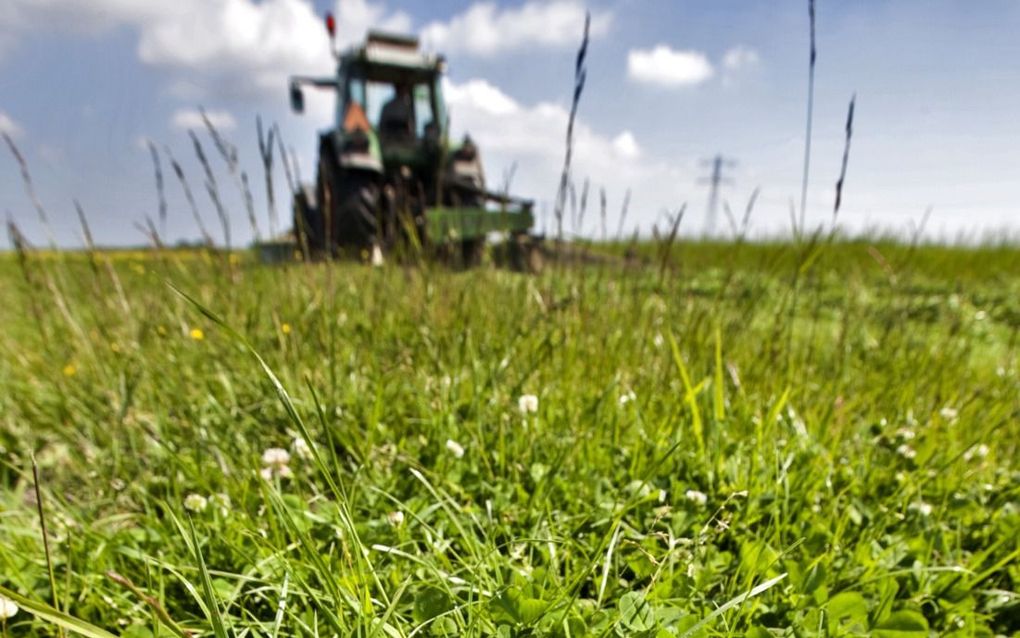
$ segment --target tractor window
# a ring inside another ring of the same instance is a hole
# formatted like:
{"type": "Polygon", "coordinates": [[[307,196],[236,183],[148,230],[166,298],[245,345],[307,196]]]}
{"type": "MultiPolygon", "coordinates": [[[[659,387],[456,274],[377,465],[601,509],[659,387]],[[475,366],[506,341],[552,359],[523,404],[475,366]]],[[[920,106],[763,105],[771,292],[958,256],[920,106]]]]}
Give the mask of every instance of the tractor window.
{"type": "Polygon", "coordinates": [[[359,79],[353,79],[349,84],[349,101],[358,103],[364,108],[366,103],[365,84],[363,80],[359,79]]]}
{"type": "Polygon", "coordinates": [[[425,137],[426,127],[430,124],[434,126],[436,124],[432,107],[431,93],[430,88],[427,84],[419,84],[414,87],[414,106],[416,117],[416,131],[417,137],[421,138],[425,137]]]}
{"type": "MultiPolygon", "coordinates": [[[[369,120],[380,134],[386,137],[399,137],[403,135],[420,139],[425,136],[426,128],[435,121],[432,105],[431,87],[426,83],[415,84],[409,87],[410,94],[398,95],[397,86],[391,83],[369,81],[363,85],[365,111],[369,120]]],[[[354,91],[351,90],[351,100],[359,100],[354,91]]]]}
{"type": "Polygon", "coordinates": [[[364,104],[366,113],[369,120],[375,127],[379,126],[383,108],[387,104],[395,97],[395,88],[392,84],[373,82],[368,82],[364,104]]]}

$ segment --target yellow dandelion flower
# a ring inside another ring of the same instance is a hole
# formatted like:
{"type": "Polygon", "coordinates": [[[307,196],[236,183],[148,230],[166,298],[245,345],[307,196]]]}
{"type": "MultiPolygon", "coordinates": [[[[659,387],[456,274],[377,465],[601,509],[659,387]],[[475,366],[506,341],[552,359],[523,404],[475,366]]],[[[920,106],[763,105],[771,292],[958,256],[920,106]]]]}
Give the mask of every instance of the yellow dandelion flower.
{"type": "Polygon", "coordinates": [[[71,377],[77,374],[77,370],[76,366],[73,363],[69,363],[64,366],[63,370],[63,374],[68,377],[71,377]]]}
{"type": "Polygon", "coordinates": [[[291,333],[292,329],[290,324],[288,323],[283,323],[281,326],[281,331],[286,335],[291,333]]]}
{"type": "Polygon", "coordinates": [[[190,330],[190,338],[196,341],[200,341],[204,339],[204,332],[199,328],[194,328],[190,330]]]}

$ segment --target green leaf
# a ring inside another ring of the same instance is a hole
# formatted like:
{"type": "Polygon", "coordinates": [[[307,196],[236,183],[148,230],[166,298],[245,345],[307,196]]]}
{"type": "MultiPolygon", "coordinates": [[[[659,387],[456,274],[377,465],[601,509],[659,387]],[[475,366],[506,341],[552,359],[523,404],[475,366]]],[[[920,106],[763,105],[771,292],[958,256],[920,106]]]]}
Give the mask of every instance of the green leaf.
{"type": "Polygon", "coordinates": [[[0,595],[12,600],[24,611],[42,620],[87,638],[117,638],[112,633],[64,613],[44,603],[34,601],[4,587],[0,586],[0,595]]]}
{"type": "Polygon", "coordinates": [[[809,595],[815,592],[820,586],[824,584],[827,578],[827,573],[823,564],[819,563],[810,568],[804,581],[803,588],[803,593],[809,595]]]}
{"type": "Polygon", "coordinates": [[[857,592],[845,591],[837,594],[830,599],[827,606],[830,630],[833,631],[841,625],[860,625],[863,629],[867,617],[868,609],[867,604],[863,596],[857,592]]]}
{"type": "Polygon", "coordinates": [[[193,521],[189,517],[188,521],[190,531],[192,548],[198,564],[204,598],[209,614],[209,619],[212,625],[215,638],[228,638],[215,590],[200,547],[193,521]]]}
{"type": "Polygon", "coordinates": [[[622,624],[631,631],[640,632],[648,631],[654,628],[656,624],[653,608],[647,601],[641,592],[629,592],[621,597],[618,604],[622,624]]]}
{"type": "Polygon", "coordinates": [[[787,573],[784,573],[760,584],[750,590],[731,599],[710,613],[703,619],[692,625],[679,634],[679,638],[691,638],[695,636],[717,618],[731,609],[740,605],[749,599],[754,598],[775,586],[787,577],[787,573]]]}
{"type": "Polygon", "coordinates": [[[153,632],[147,627],[140,624],[134,624],[130,626],[121,634],[121,638],[153,638],[153,632]]]}
{"type": "Polygon", "coordinates": [[[517,588],[512,588],[502,592],[490,600],[489,608],[497,624],[531,625],[544,614],[548,603],[539,599],[525,597],[523,593],[517,588]]]}
{"type": "Polygon", "coordinates": [[[428,621],[448,611],[454,607],[448,594],[444,591],[436,587],[428,587],[423,591],[415,596],[413,611],[413,617],[415,621],[420,624],[428,621]]]}
{"type": "Polygon", "coordinates": [[[695,388],[691,382],[691,378],[672,332],[667,333],[674,362],[681,377],[685,392],[685,399],[691,412],[692,428],[699,451],[703,456],[705,452],[705,444],[702,421],[697,400],[697,395],[701,385],[695,388]]]}
{"type": "Polygon", "coordinates": [[[908,610],[900,610],[893,613],[877,625],[872,635],[876,638],[927,638],[929,631],[929,626],[925,617],[916,611],[908,610]]]}

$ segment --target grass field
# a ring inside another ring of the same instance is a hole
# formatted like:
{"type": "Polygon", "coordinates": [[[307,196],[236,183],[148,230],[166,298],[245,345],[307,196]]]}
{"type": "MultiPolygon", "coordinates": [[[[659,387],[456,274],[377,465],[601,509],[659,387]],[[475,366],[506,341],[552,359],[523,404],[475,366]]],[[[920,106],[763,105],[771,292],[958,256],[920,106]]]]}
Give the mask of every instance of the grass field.
{"type": "Polygon", "coordinates": [[[629,270],[610,265],[548,269],[538,278],[487,268],[461,273],[438,267],[373,269],[352,264],[268,267],[201,253],[29,254],[23,269],[15,255],[0,256],[0,455],[0,590],[21,607],[1,629],[8,636],[56,636],[63,626],[93,636],[380,636],[873,636],[888,637],[1020,635],[1020,343],[1020,252],[1013,248],[919,248],[861,241],[812,244],[677,243],[668,256],[648,245],[649,266],[629,270]],[[31,456],[36,457],[49,552],[44,545],[31,456]]]}

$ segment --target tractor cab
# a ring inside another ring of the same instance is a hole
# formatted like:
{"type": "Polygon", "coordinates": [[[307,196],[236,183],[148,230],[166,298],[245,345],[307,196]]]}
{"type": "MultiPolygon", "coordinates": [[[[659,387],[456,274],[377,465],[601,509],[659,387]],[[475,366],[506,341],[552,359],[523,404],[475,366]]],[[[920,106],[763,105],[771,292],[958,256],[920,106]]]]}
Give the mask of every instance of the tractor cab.
{"type": "Polygon", "coordinates": [[[443,103],[441,86],[442,58],[418,52],[417,38],[371,33],[365,45],[342,56],[338,77],[341,83],[337,103],[337,127],[349,133],[358,130],[375,132],[380,145],[384,163],[415,162],[418,153],[429,155],[438,152],[445,136],[445,107],[443,103]]]}
{"type": "Polygon", "coordinates": [[[361,162],[363,168],[389,171],[405,167],[416,170],[435,164],[446,142],[446,116],[441,80],[445,64],[443,57],[420,52],[418,38],[372,32],[364,45],[353,48],[338,56],[338,68],[336,78],[291,78],[291,105],[296,113],[304,110],[303,84],[336,90],[335,126],[329,132],[340,154],[350,150],[370,157],[353,157],[349,160],[361,162]]]}

